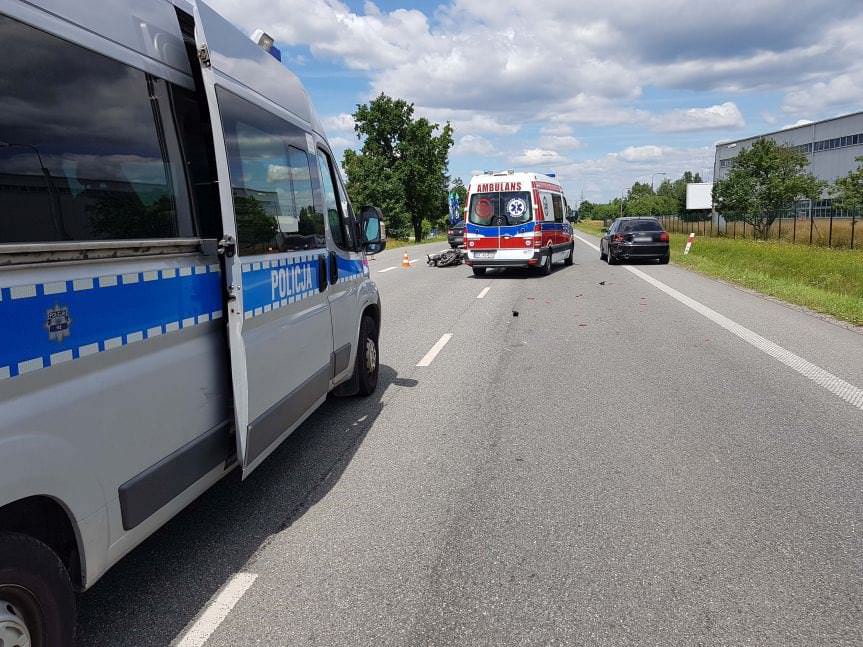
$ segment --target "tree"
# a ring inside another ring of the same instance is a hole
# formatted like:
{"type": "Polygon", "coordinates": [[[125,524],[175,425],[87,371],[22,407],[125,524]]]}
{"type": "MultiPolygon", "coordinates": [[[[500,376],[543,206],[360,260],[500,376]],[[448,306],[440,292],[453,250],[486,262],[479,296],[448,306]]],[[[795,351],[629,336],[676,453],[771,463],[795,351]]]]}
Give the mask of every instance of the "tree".
{"type": "Polygon", "coordinates": [[[597,205],[586,200],[582,200],[578,207],[579,220],[595,219],[595,216],[594,216],[597,205]]]}
{"type": "Polygon", "coordinates": [[[831,194],[833,197],[835,206],[851,211],[859,212],[863,211],[863,156],[854,158],[858,163],[858,169],[849,172],[846,176],[837,179],[831,188],[831,194]]]}
{"type": "Polygon", "coordinates": [[[727,178],[714,183],[713,201],[727,220],[738,219],[750,224],[755,238],[766,239],[775,220],[781,213],[793,207],[795,201],[803,199],[817,200],[827,184],[804,170],[809,164],[806,154],[787,145],[780,145],[769,139],[761,139],[739,153],[727,178]]]}
{"type": "Polygon", "coordinates": [[[358,139],[364,139],[361,152],[346,150],[343,161],[348,177],[348,192],[352,200],[358,204],[375,204],[382,209],[389,231],[396,235],[404,231],[407,225],[412,227],[417,241],[422,239],[423,221],[434,221],[448,210],[448,153],[453,144],[452,129],[449,123],[442,127],[423,118],[414,118],[414,106],[401,99],[393,99],[382,93],[367,104],[359,104],[353,115],[358,139]]]}
{"type": "Polygon", "coordinates": [[[467,194],[467,190],[461,178],[457,176],[452,182],[451,187],[451,191],[455,192],[458,197],[459,203],[463,208],[466,204],[467,194]]]}

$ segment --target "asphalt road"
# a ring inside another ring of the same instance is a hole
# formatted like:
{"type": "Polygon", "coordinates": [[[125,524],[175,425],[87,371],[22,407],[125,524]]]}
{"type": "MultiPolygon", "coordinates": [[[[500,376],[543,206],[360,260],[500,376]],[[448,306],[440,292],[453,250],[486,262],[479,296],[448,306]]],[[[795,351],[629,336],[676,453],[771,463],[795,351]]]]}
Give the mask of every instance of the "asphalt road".
{"type": "MultiPolygon", "coordinates": [[[[863,410],[625,269],[600,263],[597,252],[579,240],[575,265],[544,278],[517,271],[474,278],[468,267],[396,269],[403,250],[384,251],[370,265],[383,297],[381,388],[372,399],[330,400],[244,483],[232,474],[159,531],[80,598],[80,645],[167,645],[181,640],[191,628],[210,623],[207,646],[274,645],[863,645],[863,410]],[[220,623],[208,621],[236,573],[256,575],[220,623]],[[445,334],[453,335],[427,367],[416,365],[445,334]]],[[[640,265],[639,270],[858,388],[863,387],[863,332],[671,266],[640,265]]],[[[414,258],[440,245],[410,249],[414,258]]]]}

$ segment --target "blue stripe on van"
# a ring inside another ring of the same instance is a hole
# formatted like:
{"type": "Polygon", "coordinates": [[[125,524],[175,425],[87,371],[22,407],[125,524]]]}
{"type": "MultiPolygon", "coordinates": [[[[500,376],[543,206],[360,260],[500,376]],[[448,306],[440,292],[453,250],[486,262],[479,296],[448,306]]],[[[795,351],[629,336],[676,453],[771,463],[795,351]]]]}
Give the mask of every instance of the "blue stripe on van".
{"type": "Polygon", "coordinates": [[[49,283],[13,286],[0,289],[0,380],[36,370],[197,325],[222,316],[222,280],[218,265],[198,265],[176,268],[106,275],[49,283]]]}

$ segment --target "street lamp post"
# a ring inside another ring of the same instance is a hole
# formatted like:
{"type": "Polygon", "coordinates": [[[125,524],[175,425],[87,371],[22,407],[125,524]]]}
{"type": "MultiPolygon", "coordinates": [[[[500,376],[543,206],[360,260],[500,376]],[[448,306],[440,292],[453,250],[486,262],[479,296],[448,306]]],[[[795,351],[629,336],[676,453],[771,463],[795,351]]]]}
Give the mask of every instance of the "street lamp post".
{"type": "Polygon", "coordinates": [[[653,192],[654,188],[654,180],[656,175],[660,175],[665,176],[668,174],[664,172],[656,172],[651,175],[651,189],[653,192]]]}

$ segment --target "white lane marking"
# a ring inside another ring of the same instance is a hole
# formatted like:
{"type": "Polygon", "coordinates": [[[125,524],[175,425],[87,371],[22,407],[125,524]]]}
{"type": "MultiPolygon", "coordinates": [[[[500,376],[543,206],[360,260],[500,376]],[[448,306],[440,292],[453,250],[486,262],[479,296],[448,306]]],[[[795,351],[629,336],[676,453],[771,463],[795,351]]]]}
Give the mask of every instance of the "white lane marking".
{"type": "Polygon", "coordinates": [[[256,574],[240,572],[234,575],[225,586],[208,605],[204,612],[176,645],[176,647],[202,647],[257,578],[256,574]]]}
{"type": "Polygon", "coordinates": [[[419,259],[411,259],[410,261],[409,259],[409,264],[413,264],[417,262],[418,262],[419,259]]]}
{"type": "Polygon", "coordinates": [[[392,266],[378,271],[380,272],[378,273],[384,273],[398,268],[396,266],[392,266]]]}
{"type": "MultiPolygon", "coordinates": [[[[863,390],[752,331],[636,268],[625,265],[621,267],[630,272],[738,337],[819,385],[858,409],[863,410],[863,390]]],[[[585,239],[574,236],[598,252],[599,247],[585,239]]]]}
{"type": "Polygon", "coordinates": [[[452,333],[447,333],[442,336],[419,362],[416,366],[419,367],[426,367],[430,365],[439,353],[452,337],[452,333]]]}
{"type": "Polygon", "coordinates": [[[489,287],[485,287],[477,296],[476,298],[478,299],[482,299],[486,296],[490,289],[490,285],[489,287]]]}

